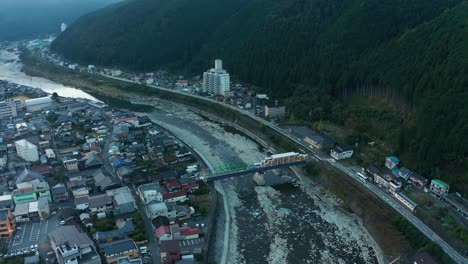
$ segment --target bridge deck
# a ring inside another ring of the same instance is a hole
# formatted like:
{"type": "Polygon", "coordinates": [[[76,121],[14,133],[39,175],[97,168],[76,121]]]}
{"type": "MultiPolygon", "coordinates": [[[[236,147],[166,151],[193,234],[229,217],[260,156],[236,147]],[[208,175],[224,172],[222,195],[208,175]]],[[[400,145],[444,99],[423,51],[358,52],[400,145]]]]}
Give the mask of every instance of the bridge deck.
{"type": "Polygon", "coordinates": [[[270,170],[279,169],[288,167],[292,166],[303,165],[308,161],[306,160],[302,161],[290,163],[266,167],[257,167],[249,168],[242,170],[238,171],[234,171],[225,173],[212,175],[206,178],[205,182],[211,182],[217,180],[225,179],[235,177],[241,176],[247,174],[258,172],[264,172],[270,170]]]}

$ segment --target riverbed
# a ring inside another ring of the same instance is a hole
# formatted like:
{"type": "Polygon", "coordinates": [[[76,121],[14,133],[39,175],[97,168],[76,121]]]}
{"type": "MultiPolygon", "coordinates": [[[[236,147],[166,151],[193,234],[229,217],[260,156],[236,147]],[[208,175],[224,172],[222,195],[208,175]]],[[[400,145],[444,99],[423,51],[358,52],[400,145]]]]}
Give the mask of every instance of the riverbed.
{"type": "MultiPolygon", "coordinates": [[[[228,244],[228,263],[377,263],[376,252],[373,248],[375,244],[360,225],[358,219],[341,210],[340,201],[309,182],[297,179],[291,184],[286,184],[276,187],[256,186],[250,174],[234,179],[228,179],[221,182],[223,186],[231,219],[229,229],[229,241],[224,240],[224,221],[218,221],[215,243],[216,252],[210,252],[210,258],[218,263],[222,257],[223,245],[228,244]],[[321,197],[320,201],[315,194],[321,197]]],[[[218,167],[228,163],[241,162],[252,164],[265,158],[267,154],[260,151],[256,143],[240,134],[232,133],[219,123],[212,122],[188,110],[182,106],[153,99],[137,100],[138,103],[149,103],[155,106],[156,110],[148,115],[153,121],[169,130],[194,148],[210,162],[212,167],[218,167]]],[[[220,218],[224,217],[221,209],[220,218]]]]}
{"type": "Polygon", "coordinates": [[[19,53],[16,49],[18,45],[10,44],[12,45],[0,44],[0,80],[7,80],[9,82],[40,89],[50,94],[56,93],[60,96],[72,98],[81,98],[95,101],[99,101],[97,98],[81,90],[54,82],[44,78],[27,76],[25,73],[21,72],[22,64],[19,58],[19,53]]]}
{"type": "MultiPolygon", "coordinates": [[[[220,263],[224,251],[227,250],[227,263],[377,263],[375,243],[360,224],[357,218],[341,209],[339,200],[306,180],[297,178],[293,183],[276,187],[256,186],[250,174],[239,178],[224,180],[220,182],[224,190],[230,222],[217,221],[213,250],[208,253],[210,259],[220,263]],[[223,230],[228,230],[228,237],[223,230]],[[316,195],[321,196],[320,201],[316,195]]],[[[203,155],[213,167],[219,167],[227,163],[242,162],[249,164],[258,162],[267,156],[255,142],[231,130],[227,131],[221,124],[203,118],[180,105],[151,98],[142,99],[132,95],[128,97],[134,102],[153,105],[156,109],[148,114],[153,121],[169,130],[203,155]]],[[[20,72],[21,65],[16,52],[2,50],[0,54],[0,78],[16,83],[39,88],[49,93],[57,92],[60,96],[97,100],[93,96],[72,87],[67,87],[42,78],[30,77],[20,72]]],[[[221,208],[219,219],[223,219],[223,212],[221,208]]]]}

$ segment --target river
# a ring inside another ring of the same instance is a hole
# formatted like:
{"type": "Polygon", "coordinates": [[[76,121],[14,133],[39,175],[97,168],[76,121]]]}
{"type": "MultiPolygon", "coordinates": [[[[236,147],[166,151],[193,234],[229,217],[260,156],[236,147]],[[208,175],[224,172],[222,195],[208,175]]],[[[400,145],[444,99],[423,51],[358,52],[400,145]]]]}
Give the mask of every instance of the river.
{"type": "MultiPolygon", "coordinates": [[[[224,221],[218,221],[212,252],[208,253],[211,259],[220,262],[224,244],[228,242],[228,263],[373,263],[377,263],[375,243],[355,217],[339,209],[339,202],[333,196],[304,180],[298,179],[292,184],[287,184],[276,188],[255,186],[251,175],[234,179],[223,180],[221,183],[224,188],[231,220],[226,227],[224,221]],[[227,242],[224,230],[227,229],[229,234],[227,242]],[[319,201],[316,194],[323,196],[319,201]]],[[[195,148],[215,167],[234,162],[255,163],[266,157],[266,153],[262,153],[255,142],[239,134],[234,134],[219,124],[212,122],[193,113],[182,106],[152,98],[142,98],[135,103],[150,104],[157,109],[148,115],[155,122],[164,127],[195,148]]],[[[0,79],[41,89],[49,93],[57,92],[60,96],[97,100],[96,98],[78,89],[58,84],[43,78],[30,77],[20,71],[21,65],[16,52],[2,48],[0,52],[0,79]]],[[[223,216],[221,207],[219,219],[223,216]]]]}
{"type": "Polygon", "coordinates": [[[97,98],[81,90],[54,82],[44,78],[27,76],[25,73],[21,72],[22,64],[19,58],[19,53],[15,51],[16,45],[8,45],[0,43],[0,80],[6,80],[12,83],[38,88],[50,94],[56,92],[60,96],[72,98],[81,98],[95,101],[99,101],[97,98]]]}

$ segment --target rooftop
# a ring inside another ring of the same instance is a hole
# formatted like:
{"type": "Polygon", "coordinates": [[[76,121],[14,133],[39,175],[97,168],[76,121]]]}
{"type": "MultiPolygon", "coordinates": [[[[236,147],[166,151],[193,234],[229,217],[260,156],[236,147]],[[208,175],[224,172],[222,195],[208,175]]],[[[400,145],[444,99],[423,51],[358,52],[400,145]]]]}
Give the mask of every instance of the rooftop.
{"type": "Polygon", "coordinates": [[[55,241],[55,244],[59,244],[67,242],[70,244],[81,246],[93,245],[93,243],[86,233],[82,232],[81,233],[75,225],[63,225],[65,226],[60,226],[58,227],[53,231],[49,233],[49,237],[50,239],[55,241]]]}
{"type": "Polygon", "coordinates": [[[438,185],[444,188],[449,188],[449,185],[446,183],[438,179],[434,179],[431,181],[431,185],[434,184],[438,185]]]}
{"type": "Polygon", "coordinates": [[[52,101],[51,97],[50,96],[46,96],[46,97],[37,98],[33,99],[25,100],[25,105],[28,106],[41,105],[39,104],[51,103],[52,101]]]}
{"type": "Polygon", "coordinates": [[[8,217],[8,212],[9,214],[10,209],[1,209],[0,212],[0,221],[6,221],[8,217]]]}
{"type": "Polygon", "coordinates": [[[124,252],[133,251],[137,250],[137,247],[135,243],[132,239],[122,239],[124,240],[119,240],[114,242],[103,244],[101,246],[104,251],[105,256],[109,256],[118,255],[124,253],[124,252]]]}

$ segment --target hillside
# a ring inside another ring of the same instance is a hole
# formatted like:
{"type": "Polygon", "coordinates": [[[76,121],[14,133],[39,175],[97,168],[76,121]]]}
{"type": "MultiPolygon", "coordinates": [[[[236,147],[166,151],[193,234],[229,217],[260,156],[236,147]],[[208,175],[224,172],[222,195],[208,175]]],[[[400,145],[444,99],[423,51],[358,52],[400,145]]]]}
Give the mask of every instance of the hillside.
{"type": "Polygon", "coordinates": [[[284,99],[292,119],[308,121],[329,120],[347,129],[350,134],[349,138],[364,140],[376,137],[385,141],[414,168],[423,174],[445,179],[459,190],[465,191],[468,174],[467,149],[467,109],[468,29],[467,22],[468,4],[466,0],[421,0],[399,1],[381,0],[216,0],[141,0],[131,1],[84,16],[58,37],[52,46],[53,50],[72,60],[96,65],[111,65],[144,71],[166,67],[198,74],[208,68],[214,58],[222,58],[228,71],[241,80],[257,85],[275,97],[284,99]]]}
{"type": "Polygon", "coordinates": [[[83,0],[81,1],[71,0],[0,0],[0,41],[12,41],[30,38],[35,38],[43,34],[55,34],[59,32],[61,23],[71,23],[79,17],[85,14],[108,5],[116,3],[123,0],[83,0]]]}

